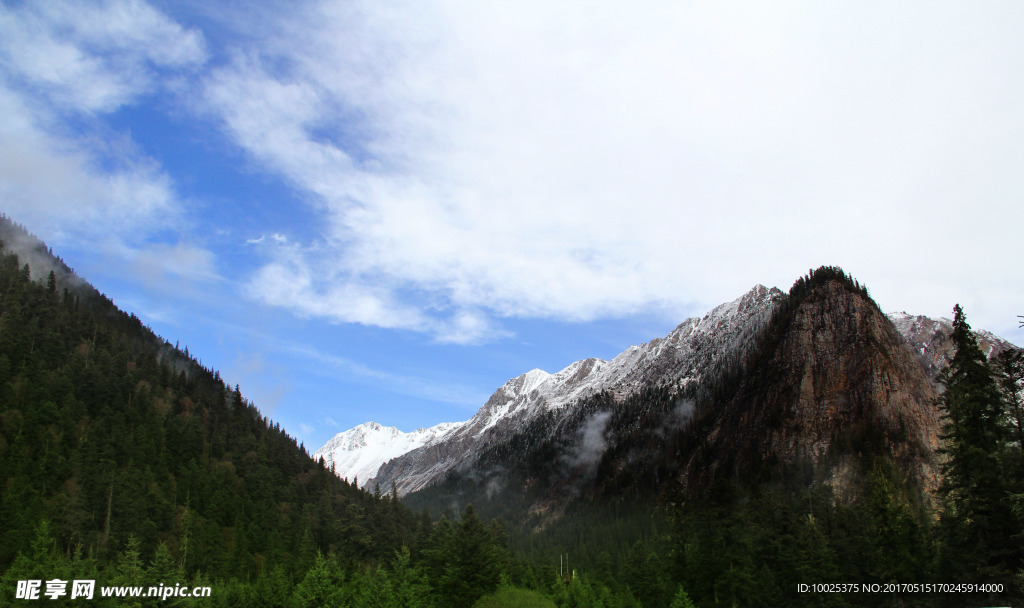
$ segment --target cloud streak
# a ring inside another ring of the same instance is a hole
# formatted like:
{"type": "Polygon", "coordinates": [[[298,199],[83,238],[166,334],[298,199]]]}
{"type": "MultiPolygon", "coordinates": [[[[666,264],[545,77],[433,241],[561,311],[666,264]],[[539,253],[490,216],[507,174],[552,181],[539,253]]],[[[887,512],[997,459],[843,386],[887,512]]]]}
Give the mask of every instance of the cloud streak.
{"type": "Polygon", "coordinates": [[[577,431],[578,441],[576,445],[563,456],[563,463],[572,468],[580,468],[592,475],[595,471],[597,466],[608,447],[605,433],[613,412],[608,411],[599,411],[588,417],[577,431]]]}
{"type": "MultiPolygon", "coordinates": [[[[470,387],[391,372],[374,368],[348,358],[330,354],[308,347],[293,345],[282,345],[282,349],[318,363],[323,366],[381,386],[391,393],[402,395],[465,407],[468,411],[474,411],[487,399],[487,394],[470,387]]],[[[320,373],[335,377],[332,372],[320,371],[320,373]]],[[[318,368],[312,368],[315,373],[318,368]]]]}
{"type": "Polygon", "coordinates": [[[186,30],[144,2],[133,0],[117,0],[85,4],[56,0],[44,3],[25,3],[19,7],[0,7],[0,61],[14,78],[62,109],[85,113],[113,111],[145,92],[157,88],[163,68],[185,68],[203,63],[206,56],[202,34],[186,30]]]}

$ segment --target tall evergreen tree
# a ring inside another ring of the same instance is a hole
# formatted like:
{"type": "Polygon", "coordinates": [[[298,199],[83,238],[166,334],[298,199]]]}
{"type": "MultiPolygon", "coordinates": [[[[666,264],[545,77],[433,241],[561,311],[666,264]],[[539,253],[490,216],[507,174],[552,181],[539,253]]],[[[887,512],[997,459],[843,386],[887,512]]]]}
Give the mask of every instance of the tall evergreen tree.
{"type": "Polygon", "coordinates": [[[334,561],[318,552],[312,566],[303,579],[294,589],[293,600],[295,608],[339,608],[344,605],[343,591],[344,575],[338,568],[334,561]]]}
{"type": "Polygon", "coordinates": [[[946,493],[946,501],[941,517],[941,531],[944,551],[943,565],[947,574],[955,574],[980,582],[1009,582],[1018,565],[1021,549],[1012,538],[1017,532],[1016,519],[1011,512],[1004,456],[1008,435],[1004,420],[1003,402],[992,371],[973,334],[961,307],[954,307],[953,334],[954,356],[940,378],[945,390],[941,398],[944,422],[942,438],[946,444],[941,450],[945,455],[943,488],[946,493]]]}
{"type": "Polygon", "coordinates": [[[447,544],[444,562],[444,570],[440,580],[440,594],[453,605],[470,605],[478,598],[497,589],[500,577],[508,562],[507,550],[502,544],[503,539],[498,539],[495,528],[489,528],[481,521],[472,505],[467,505],[447,544]]]}

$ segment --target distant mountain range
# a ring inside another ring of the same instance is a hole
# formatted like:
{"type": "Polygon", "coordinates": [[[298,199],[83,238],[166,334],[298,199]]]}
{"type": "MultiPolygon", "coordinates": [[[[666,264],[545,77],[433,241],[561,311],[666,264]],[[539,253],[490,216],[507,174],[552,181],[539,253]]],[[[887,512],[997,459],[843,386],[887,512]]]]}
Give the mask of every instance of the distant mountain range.
{"type": "Polygon", "coordinates": [[[339,434],[313,454],[316,459],[323,457],[339,476],[388,487],[394,480],[401,495],[421,489],[473,454],[478,449],[542,412],[563,410],[575,401],[605,391],[623,397],[651,384],[696,381],[722,361],[724,357],[743,348],[753,332],[765,322],[773,306],[783,295],[779,290],[757,286],[739,299],[717,307],[701,319],[688,319],[666,336],[639,346],[632,346],[610,361],[592,358],[575,362],[555,374],[535,369],[513,378],[497,389],[472,418],[463,422],[447,423],[407,433],[368,422],[339,434]]]}
{"type": "MultiPolygon", "coordinates": [[[[337,435],[313,455],[324,460],[341,478],[357,479],[363,487],[379,486],[388,491],[394,482],[401,496],[419,491],[457,471],[466,471],[482,451],[509,438],[543,414],[564,420],[589,399],[599,394],[619,403],[652,387],[690,388],[706,394],[715,380],[750,357],[766,327],[788,297],[781,290],[758,285],[736,300],[718,306],[703,317],[687,319],[666,336],[627,349],[610,361],[593,358],[578,361],[553,374],[535,368],[501,385],[473,417],[463,422],[449,422],[407,433],[369,421],[337,435]]],[[[899,313],[869,315],[879,327],[872,329],[877,335],[864,335],[867,326],[851,328],[853,341],[877,340],[889,329],[898,343],[885,346],[883,350],[902,353],[915,364],[909,373],[881,372],[913,384],[918,375],[926,386],[916,399],[934,399],[934,382],[950,356],[951,321],[899,313]]],[[[815,311],[818,327],[807,333],[805,347],[814,347],[828,324],[861,309],[868,298],[850,298],[850,293],[841,289],[831,294],[832,304],[847,307],[839,314],[815,311]]],[[[589,419],[590,426],[581,429],[581,445],[588,433],[592,446],[606,447],[608,417],[589,419]]],[[[979,331],[977,335],[983,351],[991,355],[1013,345],[988,332],[979,331]]],[[[937,420],[929,413],[925,432],[931,445],[937,430],[937,420]]],[[[675,412],[681,422],[693,415],[689,401],[675,412]]],[[[842,365],[842,353],[830,353],[832,363],[842,365]]],[[[579,455],[577,446],[568,448],[566,453],[579,455]]],[[[803,375],[790,380],[799,385],[803,375]]]]}

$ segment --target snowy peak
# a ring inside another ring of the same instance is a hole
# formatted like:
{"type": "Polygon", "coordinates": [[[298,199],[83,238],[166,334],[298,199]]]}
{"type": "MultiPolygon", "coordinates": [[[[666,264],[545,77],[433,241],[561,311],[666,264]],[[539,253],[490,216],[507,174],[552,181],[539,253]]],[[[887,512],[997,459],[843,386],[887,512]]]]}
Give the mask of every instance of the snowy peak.
{"type": "Polygon", "coordinates": [[[595,390],[601,385],[600,376],[607,363],[599,358],[590,358],[572,363],[562,370],[554,374],[535,369],[511,380],[497,390],[478,412],[457,433],[479,436],[493,428],[501,422],[512,418],[524,420],[543,410],[557,409],[578,398],[595,390]]]}
{"type": "Polygon", "coordinates": [[[350,451],[387,442],[403,434],[399,429],[392,427],[385,427],[373,421],[361,424],[344,434],[338,435],[335,439],[342,438],[336,447],[345,451],[350,451]]]}
{"type": "Polygon", "coordinates": [[[590,358],[578,361],[571,364],[556,374],[555,377],[560,385],[570,390],[585,384],[592,378],[599,377],[606,367],[608,363],[603,360],[598,358],[590,358]]]}
{"type": "Polygon", "coordinates": [[[521,375],[511,379],[495,391],[484,405],[484,408],[493,408],[500,407],[508,403],[527,396],[534,391],[542,384],[550,378],[551,374],[539,369],[534,369],[521,375]]]}
{"type": "Polygon", "coordinates": [[[338,434],[312,455],[315,460],[323,457],[328,468],[332,468],[339,477],[352,480],[360,479],[365,483],[374,477],[381,464],[417,448],[435,442],[462,423],[442,423],[435,426],[406,433],[394,427],[386,427],[372,421],[364,423],[338,434]]]}
{"type": "Polygon", "coordinates": [[[649,386],[697,379],[727,357],[735,355],[747,346],[750,337],[769,319],[775,306],[784,296],[782,291],[758,285],[740,298],[717,307],[702,318],[687,319],[667,336],[628,348],[609,362],[595,357],[576,361],[554,374],[535,369],[510,380],[497,390],[469,421],[453,429],[440,441],[397,458],[378,469],[375,481],[385,486],[395,481],[401,494],[418,490],[453,468],[471,462],[480,449],[523,426],[543,412],[571,412],[573,403],[602,392],[608,392],[616,399],[624,398],[649,386]]]}

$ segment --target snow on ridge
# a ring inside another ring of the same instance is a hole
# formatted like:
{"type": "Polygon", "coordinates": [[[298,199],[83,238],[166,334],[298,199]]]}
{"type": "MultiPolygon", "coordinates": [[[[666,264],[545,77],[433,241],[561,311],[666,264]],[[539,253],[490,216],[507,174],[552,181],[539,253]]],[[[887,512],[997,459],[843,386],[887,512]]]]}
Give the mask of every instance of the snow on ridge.
{"type": "Polygon", "coordinates": [[[523,375],[525,379],[523,388],[523,392],[528,394],[529,393],[536,389],[552,375],[547,372],[536,368],[523,375]]]}
{"type": "Polygon", "coordinates": [[[560,409],[582,398],[604,391],[611,391],[621,398],[637,390],[647,382],[660,380],[654,376],[670,375],[689,363],[708,362],[717,351],[734,348],[744,335],[733,335],[737,330],[751,328],[766,319],[775,301],[783,295],[781,291],[757,285],[741,297],[716,307],[703,317],[686,319],[665,337],[628,347],[609,362],[595,357],[573,362],[557,373],[535,377],[539,381],[528,390],[510,391],[511,385],[520,386],[525,374],[507,382],[458,433],[480,437],[512,414],[526,419],[539,412],[560,409]]]}
{"type": "MultiPolygon", "coordinates": [[[[562,409],[581,399],[603,391],[612,391],[617,398],[626,397],[648,384],[674,379],[686,382],[698,377],[706,365],[743,344],[745,339],[768,318],[774,305],[784,295],[777,289],[757,285],[741,297],[716,307],[702,317],[687,319],[666,336],[643,344],[630,346],[609,362],[595,357],[576,361],[554,374],[536,368],[509,380],[496,390],[471,419],[461,423],[450,423],[443,432],[429,438],[413,439],[397,430],[393,438],[347,452],[336,451],[336,471],[341,476],[356,475],[367,480],[382,474],[381,483],[397,482],[400,494],[416,491],[475,453],[478,448],[490,441],[491,431],[502,424],[521,424],[541,412],[562,409]],[[381,469],[385,463],[414,451],[411,461],[381,469]],[[444,443],[444,449],[429,457],[423,448],[444,443]],[[453,451],[458,453],[437,459],[437,454],[453,451]]],[[[375,437],[384,437],[387,426],[375,430],[375,437]]],[[[316,453],[328,449],[330,443],[316,453]]]]}
{"type": "MultiPolygon", "coordinates": [[[[948,338],[952,333],[952,320],[946,317],[932,318],[921,315],[912,315],[904,311],[887,313],[887,316],[925,366],[926,370],[934,380],[937,376],[938,372],[947,365],[952,354],[952,344],[948,338]]],[[[973,332],[982,351],[989,358],[1008,348],[1014,347],[1013,344],[986,330],[974,328],[973,332]]]]}
{"type": "Polygon", "coordinates": [[[313,454],[315,460],[323,457],[328,468],[332,468],[338,477],[351,480],[361,479],[364,484],[373,478],[382,464],[419,447],[437,442],[464,422],[447,422],[406,433],[395,427],[386,427],[372,421],[361,424],[346,431],[339,433],[313,454]]]}

